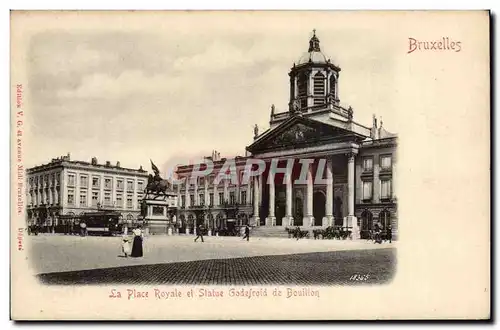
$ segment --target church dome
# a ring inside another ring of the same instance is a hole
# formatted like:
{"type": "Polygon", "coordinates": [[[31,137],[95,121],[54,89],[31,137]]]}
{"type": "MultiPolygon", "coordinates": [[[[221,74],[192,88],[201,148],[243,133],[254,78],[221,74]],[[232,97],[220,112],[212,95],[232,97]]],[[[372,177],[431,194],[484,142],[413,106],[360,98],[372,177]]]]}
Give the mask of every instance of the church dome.
{"type": "Polygon", "coordinates": [[[315,33],[315,30],[313,30],[313,35],[309,42],[309,47],[308,52],[304,53],[299,59],[297,64],[303,64],[311,62],[314,63],[325,63],[329,62],[329,61],[325,55],[321,51],[320,46],[320,42],[315,33]]]}
{"type": "Polygon", "coordinates": [[[311,52],[308,52],[303,54],[298,61],[297,64],[303,64],[311,62],[316,63],[327,63],[327,57],[320,51],[317,52],[315,51],[311,52]]]}

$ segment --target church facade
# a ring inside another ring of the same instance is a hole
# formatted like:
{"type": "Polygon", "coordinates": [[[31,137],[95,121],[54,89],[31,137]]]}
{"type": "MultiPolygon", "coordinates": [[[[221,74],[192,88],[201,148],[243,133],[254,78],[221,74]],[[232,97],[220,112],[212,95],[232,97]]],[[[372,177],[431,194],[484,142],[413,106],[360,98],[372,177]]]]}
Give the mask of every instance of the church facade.
{"type": "MultiPolygon", "coordinates": [[[[238,204],[237,223],[266,228],[281,226],[285,227],[298,226],[305,228],[336,226],[348,227],[354,238],[365,238],[376,222],[386,231],[389,227],[396,238],[398,220],[395,184],[397,157],[397,135],[388,132],[375,117],[369,127],[355,121],[353,108],[340,105],[338,86],[341,69],[333,63],[321,52],[319,38],[314,34],[309,43],[309,49],[290,70],[290,96],[287,111],[278,113],[272,105],[269,129],[261,133],[256,129],[254,139],[246,148],[248,156],[236,158],[238,178],[243,176],[245,160],[251,159],[266,163],[264,171],[247,182],[237,181],[232,188],[230,183],[218,182],[214,184],[215,171],[205,179],[201,178],[204,193],[200,195],[197,184],[180,184],[177,190],[182,201],[178,213],[179,219],[188,225],[203,221],[210,228],[226,225],[230,215],[215,208],[226,209],[238,204]],[[211,204],[210,212],[203,213],[203,219],[197,219],[194,208],[211,204]],[[220,221],[210,221],[218,216],[220,221]],[[230,188],[234,190],[234,195],[230,195],[230,188]],[[191,202],[189,196],[195,199],[191,202]]],[[[188,178],[194,165],[178,167],[177,174],[179,178],[188,178]]]]}

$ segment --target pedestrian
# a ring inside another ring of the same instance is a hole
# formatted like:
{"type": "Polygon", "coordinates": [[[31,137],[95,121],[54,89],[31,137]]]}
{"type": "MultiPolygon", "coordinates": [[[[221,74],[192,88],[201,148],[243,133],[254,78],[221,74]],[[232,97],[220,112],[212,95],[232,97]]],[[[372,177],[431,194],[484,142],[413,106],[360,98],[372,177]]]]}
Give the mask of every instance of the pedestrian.
{"type": "Polygon", "coordinates": [[[82,237],[86,236],[86,226],[85,222],[81,222],[80,224],[81,234],[82,237]]]}
{"type": "Polygon", "coordinates": [[[247,224],[245,228],[245,233],[243,239],[243,241],[246,237],[247,241],[249,241],[250,229],[249,225],[247,224]]]}
{"type": "Polygon", "coordinates": [[[138,225],[132,232],[133,232],[134,237],[132,246],[131,257],[143,257],[143,230],[142,232],[141,226],[138,225]]]}
{"type": "Polygon", "coordinates": [[[129,240],[127,236],[125,235],[124,234],[122,241],[122,251],[126,258],[131,254],[131,252],[129,240]]]}
{"type": "Polygon", "coordinates": [[[389,224],[387,228],[387,238],[391,244],[392,242],[392,226],[389,224]]]}
{"type": "Polygon", "coordinates": [[[375,224],[375,235],[374,244],[377,243],[381,244],[382,243],[381,236],[381,230],[379,224],[377,224],[379,223],[375,224]]]}
{"type": "Polygon", "coordinates": [[[203,225],[200,224],[197,229],[197,235],[195,239],[194,238],[194,242],[196,242],[198,238],[201,238],[201,241],[204,242],[203,236],[203,232],[204,228],[203,225]]]}

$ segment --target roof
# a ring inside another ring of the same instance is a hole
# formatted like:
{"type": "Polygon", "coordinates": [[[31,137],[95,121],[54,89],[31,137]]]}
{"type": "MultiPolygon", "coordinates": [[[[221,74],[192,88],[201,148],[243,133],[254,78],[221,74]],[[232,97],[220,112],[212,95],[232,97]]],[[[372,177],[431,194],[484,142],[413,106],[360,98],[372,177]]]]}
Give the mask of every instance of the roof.
{"type": "Polygon", "coordinates": [[[297,63],[298,65],[312,62],[313,63],[327,63],[328,61],[327,57],[320,51],[311,51],[313,52],[308,52],[303,54],[299,59],[297,63]]]}

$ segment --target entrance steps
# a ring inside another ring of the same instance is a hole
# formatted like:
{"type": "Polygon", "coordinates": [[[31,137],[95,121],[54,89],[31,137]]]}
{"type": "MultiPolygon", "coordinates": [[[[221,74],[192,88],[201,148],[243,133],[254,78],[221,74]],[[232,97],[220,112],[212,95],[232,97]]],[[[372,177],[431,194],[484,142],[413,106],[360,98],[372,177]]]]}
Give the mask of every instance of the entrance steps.
{"type": "Polygon", "coordinates": [[[250,236],[259,237],[275,237],[288,238],[288,234],[285,230],[285,226],[257,226],[252,228],[250,232],[250,236]]]}

